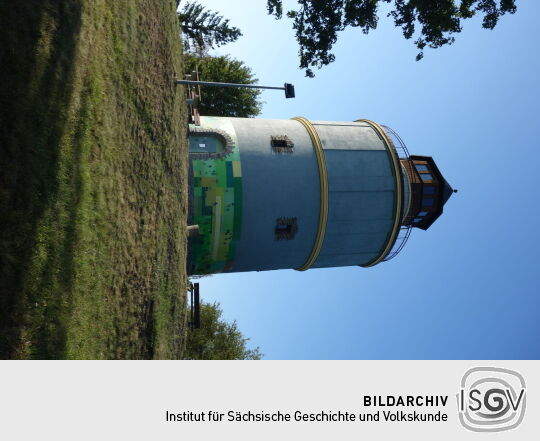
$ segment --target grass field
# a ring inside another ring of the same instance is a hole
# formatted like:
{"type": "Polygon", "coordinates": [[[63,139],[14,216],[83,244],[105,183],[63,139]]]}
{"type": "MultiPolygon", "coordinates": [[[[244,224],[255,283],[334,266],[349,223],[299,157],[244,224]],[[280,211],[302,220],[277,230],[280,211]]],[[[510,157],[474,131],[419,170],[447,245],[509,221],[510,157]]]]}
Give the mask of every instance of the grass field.
{"type": "Polygon", "coordinates": [[[185,112],[182,88],[174,86],[174,78],[181,75],[181,45],[173,0],[85,0],[65,2],[46,0],[1,3],[0,12],[0,358],[180,358],[185,332],[185,249],[187,153],[185,112]]]}

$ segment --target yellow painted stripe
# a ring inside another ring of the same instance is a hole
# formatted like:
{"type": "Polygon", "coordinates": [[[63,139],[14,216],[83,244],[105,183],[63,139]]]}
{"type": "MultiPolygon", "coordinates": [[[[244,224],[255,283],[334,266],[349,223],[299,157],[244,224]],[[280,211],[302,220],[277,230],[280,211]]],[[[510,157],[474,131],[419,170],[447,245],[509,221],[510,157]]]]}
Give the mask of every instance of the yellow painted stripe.
{"type": "Polygon", "coordinates": [[[320,203],[319,220],[317,233],[313,247],[309,256],[304,264],[295,270],[304,271],[311,267],[318,257],[324,241],[327,226],[329,197],[328,178],[327,168],[324,153],[320,139],[314,127],[306,118],[300,117],[296,117],[292,119],[299,121],[306,129],[310,137],[315,153],[317,161],[320,181],[320,203]]]}
{"type": "Polygon", "coordinates": [[[378,133],[391,157],[393,165],[396,185],[395,198],[395,214],[393,227],[382,252],[374,259],[366,264],[359,265],[363,267],[371,267],[381,262],[388,254],[391,250],[394,244],[400,228],[403,199],[403,195],[401,171],[401,163],[391,141],[386,134],[382,127],[372,121],[364,119],[361,119],[354,122],[364,122],[368,124],[378,133]]]}
{"type": "Polygon", "coordinates": [[[222,205],[221,203],[222,199],[220,196],[216,196],[216,204],[214,208],[214,232],[212,248],[212,258],[215,262],[217,259],[217,255],[218,255],[220,234],[221,232],[222,205]]]}
{"type": "Polygon", "coordinates": [[[242,177],[241,169],[241,165],[240,161],[232,161],[233,177],[242,177]]]}

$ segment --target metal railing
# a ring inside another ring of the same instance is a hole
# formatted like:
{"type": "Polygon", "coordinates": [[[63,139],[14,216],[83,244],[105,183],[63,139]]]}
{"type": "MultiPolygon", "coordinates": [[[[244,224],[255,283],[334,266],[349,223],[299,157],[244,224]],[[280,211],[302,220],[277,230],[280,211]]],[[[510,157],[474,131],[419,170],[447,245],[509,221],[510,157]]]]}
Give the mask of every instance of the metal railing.
{"type": "Polygon", "coordinates": [[[408,225],[402,225],[397,236],[393,246],[391,250],[383,260],[384,261],[388,261],[394,258],[398,254],[399,254],[407,242],[409,238],[412,231],[412,225],[410,224],[408,225]]]}
{"type": "Polygon", "coordinates": [[[400,159],[409,159],[410,155],[408,150],[405,144],[399,135],[391,128],[385,125],[381,125],[385,132],[392,142],[394,148],[400,159]]]}
{"type": "MultiPolygon", "coordinates": [[[[403,249],[411,234],[412,228],[412,224],[402,225],[405,220],[406,212],[401,214],[402,219],[401,220],[402,224],[392,248],[383,261],[387,261],[392,259],[403,249]]],[[[381,127],[383,128],[400,160],[405,160],[409,161],[410,154],[405,144],[399,135],[390,127],[383,125],[381,127]]]]}

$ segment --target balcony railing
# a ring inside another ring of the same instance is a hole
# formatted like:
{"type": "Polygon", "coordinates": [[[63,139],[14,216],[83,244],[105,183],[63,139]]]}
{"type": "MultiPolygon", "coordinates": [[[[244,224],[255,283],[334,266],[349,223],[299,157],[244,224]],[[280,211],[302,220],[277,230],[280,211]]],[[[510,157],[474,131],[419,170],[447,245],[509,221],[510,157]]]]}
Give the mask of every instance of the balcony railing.
{"type": "Polygon", "coordinates": [[[387,135],[390,139],[397,154],[400,159],[409,159],[410,155],[407,148],[405,144],[399,135],[391,128],[382,124],[381,128],[382,127],[387,135]]]}
{"type": "Polygon", "coordinates": [[[409,238],[412,230],[412,226],[410,225],[401,225],[399,232],[393,246],[391,250],[383,260],[383,261],[387,261],[393,259],[402,250],[409,238]]]}
{"type": "MultiPolygon", "coordinates": [[[[412,230],[412,225],[409,223],[404,225],[403,223],[406,213],[402,213],[402,224],[393,246],[392,248],[383,261],[388,261],[395,257],[402,250],[409,238],[412,230]]],[[[400,160],[409,160],[409,153],[405,144],[399,135],[390,127],[383,125],[382,126],[400,160]]]]}

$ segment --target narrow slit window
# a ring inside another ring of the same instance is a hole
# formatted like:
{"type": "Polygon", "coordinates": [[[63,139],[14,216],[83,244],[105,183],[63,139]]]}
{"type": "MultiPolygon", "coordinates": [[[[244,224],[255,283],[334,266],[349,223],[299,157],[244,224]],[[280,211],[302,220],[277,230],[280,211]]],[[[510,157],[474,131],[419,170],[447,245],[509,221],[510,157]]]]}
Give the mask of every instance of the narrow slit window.
{"type": "Polygon", "coordinates": [[[285,135],[278,136],[271,136],[271,144],[272,150],[276,153],[293,153],[294,143],[285,135]]]}
{"type": "Polygon", "coordinates": [[[296,217],[281,217],[276,220],[275,231],[274,229],[275,240],[289,240],[293,239],[296,234],[298,230],[297,219],[296,217]]]}
{"type": "Polygon", "coordinates": [[[273,140],[272,141],[272,146],[275,147],[288,147],[287,141],[282,139],[275,139],[273,140]]]}

